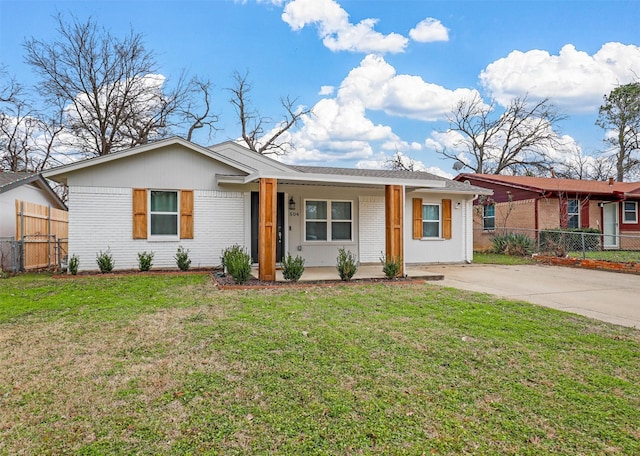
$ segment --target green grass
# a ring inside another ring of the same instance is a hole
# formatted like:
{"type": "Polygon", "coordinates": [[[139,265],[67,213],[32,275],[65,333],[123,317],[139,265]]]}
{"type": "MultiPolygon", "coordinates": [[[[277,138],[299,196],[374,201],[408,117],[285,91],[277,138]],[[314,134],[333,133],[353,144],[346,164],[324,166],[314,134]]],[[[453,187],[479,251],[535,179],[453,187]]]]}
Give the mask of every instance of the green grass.
{"type": "Polygon", "coordinates": [[[508,255],[504,254],[488,253],[484,252],[474,252],[473,257],[473,262],[479,264],[491,264],[512,265],[529,264],[533,264],[534,262],[531,257],[515,256],[508,255]]]}
{"type": "Polygon", "coordinates": [[[536,306],[430,285],[336,287],[220,292],[203,276],[151,277],[97,277],[63,280],[40,276],[23,276],[0,281],[0,454],[408,454],[488,454],[539,455],[640,454],[640,332],[536,306]]]}
{"type": "MultiPolygon", "coordinates": [[[[604,251],[586,251],[584,256],[588,259],[601,260],[616,262],[636,262],[636,263],[640,262],[640,251],[629,251],[609,250],[604,251]]],[[[570,252],[569,256],[576,258],[583,258],[583,252],[570,252]]]]}

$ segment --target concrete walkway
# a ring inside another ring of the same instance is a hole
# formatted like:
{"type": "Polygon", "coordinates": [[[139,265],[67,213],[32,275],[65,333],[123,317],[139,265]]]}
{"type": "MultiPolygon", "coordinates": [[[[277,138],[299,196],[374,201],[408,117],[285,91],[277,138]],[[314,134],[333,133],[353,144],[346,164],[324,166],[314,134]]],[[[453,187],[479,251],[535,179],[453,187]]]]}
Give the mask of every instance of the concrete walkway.
{"type": "Polygon", "coordinates": [[[430,272],[444,275],[444,280],[435,283],[441,285],[462,289],[487,293],[515,300],[520,300],[582,315],[607,322],[640,329],[640,276],[636,275],[565,267],[538,265],[524,265],[512,266],[471,264],[473,265],[431,265],[424,268],[430,272]]]}

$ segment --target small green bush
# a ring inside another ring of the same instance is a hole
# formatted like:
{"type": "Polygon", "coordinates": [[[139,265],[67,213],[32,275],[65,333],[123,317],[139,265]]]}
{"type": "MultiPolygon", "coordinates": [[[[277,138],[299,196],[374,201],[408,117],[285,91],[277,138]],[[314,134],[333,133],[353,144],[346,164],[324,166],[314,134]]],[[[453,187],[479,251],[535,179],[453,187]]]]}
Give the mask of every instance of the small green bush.
{"type": "Polygon", "coordinates": [[[68,265],[68,269],[71,275],[77,275],[78,270],[79,266],[79,258],[74,253],[69,259],[68,265]]]}
{"type": "Polygon", "coordinates": [[[176,263],[178,267],[181,271],[187,271],[190,267],[191,263],[191,259],[189,259],[189,250],[185,249],[181,246],[179,246],[175,257],[176,263]]]}
{"type": "Polygon", "coordinates": [[[387,279],[395,279],[399,274],[401,269],[400,258],[398,257],[391,257],[387,259],[382,253],[380,259],[382,265],[383,271],[387,279]]]}
{"type": "Polygon", "coordinates": [[[492,243],[493,243],[493,247],[492,252],[494,253],[505,254],[513,256],[528,256],[533,252],[534,246],[534,242],[530,237],[525,234],[517,233],[505,233],[507,234],[494,236],[492,243]]]}
{"type": "Polygon", "coordinates": [[[337,269],[339,273],[341,280],[346,281],[350,280],[353,277],[357,270],[357,263],[356,256],[352,252],[342,247],[338,249],[337,265],[337,269]]]}
{"type": "Polygon", "coordinates": [[[236,244],[224,250],[222,256],[221,260],[224,270],[230,274],[234,280],[234,282],[240,284],[245,282],[251,277],[251,257],[247,252],[245,248],[236,244]]]}
{"type": "Polygon", "coordinates": [[[137,254],[138,258],[138,267],[140,271],[148,271],[151,269],[152,265],[152,261],[154,256],[154,252],[147,252],[145,251],[137,254]]]}
{"type": "Polygon", "coordinates": [[[112,255],[109,248],[104,252],[100,251],[96,257],[96,261],[98,265],[99,269],[101,273],[108,273],[112,271],[115,265],[112,255]]]}
{"type": "Polygon", "coordinates": [[[283,257],[281,264],[282,264],[283,278],[288,281],[297,282],[303,274],[304,270],[304,265],[305,261],[303,257],[297,256],[293,258],[290,253],[285,257],[283,257]]]}

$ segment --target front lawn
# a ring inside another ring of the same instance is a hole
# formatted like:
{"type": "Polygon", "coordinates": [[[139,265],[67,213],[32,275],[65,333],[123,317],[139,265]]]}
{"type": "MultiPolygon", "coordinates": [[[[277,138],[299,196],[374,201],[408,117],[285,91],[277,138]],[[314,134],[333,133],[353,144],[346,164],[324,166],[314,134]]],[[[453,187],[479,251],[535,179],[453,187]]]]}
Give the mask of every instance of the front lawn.
{"type": "Polygon", "coordinates": [[[40,276],[23,276],[0,281],[0,454],[385,454],[487,454],[538,455],[640,454],[640,332],[536,306],[430,285],[335,287],[219,292],[207,276],[87,277],[63,280],[40,276]]]}
{"type": "Polygon", "coordinates": [[[640,263],[640,251],[605,250],[603,251],[588,251],[583,254],[583,252],[570,252],[569,255],[574,258],[583,258],[583,256],[589,259],[626,263],[631,262],[640,263]]]}

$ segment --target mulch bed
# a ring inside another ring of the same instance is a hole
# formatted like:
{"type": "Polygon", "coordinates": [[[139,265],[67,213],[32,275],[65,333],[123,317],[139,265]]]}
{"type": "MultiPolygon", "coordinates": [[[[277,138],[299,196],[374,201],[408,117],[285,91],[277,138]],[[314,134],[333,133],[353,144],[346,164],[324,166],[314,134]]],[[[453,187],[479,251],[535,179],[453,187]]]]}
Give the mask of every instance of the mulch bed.
{"type": "Polygon", "coordinates": [[[194,268],[186,271],[182,271],[177,269],[156,269],[148,271],[140,271],[136,269],[126,270],[119,270],[108,273],[102,273],[98,271],[85,271],[79,272],[75,275],[66,273],[53,275],[53,277],[63,279],[94,276],[110,277],[139,275],[141,276],[146,275],[164,275],[168,276],[173,275],[204,275],[211,274],[212,272],[211,268],[194,268]]]}
{"type": "Polygon", "coordinates": [[[214,272],[212,275],[219,289],[224,290],[238,290],[288,288],[324,287],[362,285],[375,284],[396,285],[425,283],[425,279],[401,278],[397,278],[392,280],[384,278],[353,279],[348,281],[336,280],[301,281],[302,282],[279,281],[275,282],[267,281],[261,281],[253,276],[247,281],[242,284],[237,284],[230,275],[223,275],[214,272]]]}

